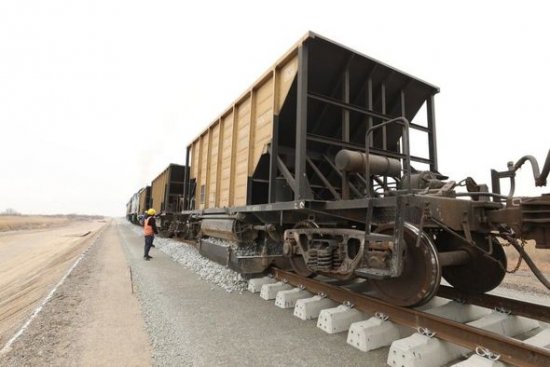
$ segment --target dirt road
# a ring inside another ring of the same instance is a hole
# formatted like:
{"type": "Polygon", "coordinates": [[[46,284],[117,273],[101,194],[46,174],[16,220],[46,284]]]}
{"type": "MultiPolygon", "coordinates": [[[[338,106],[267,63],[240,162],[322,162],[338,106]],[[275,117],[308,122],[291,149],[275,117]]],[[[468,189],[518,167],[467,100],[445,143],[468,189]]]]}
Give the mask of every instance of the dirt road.
{"type": "Polygon", "coordinates": [[[44,307],[42,311],[4,355],[0,355],[0,366],[151,366],[151,352],[138,301],[133,292],[129,271],[116,228],[111,221],[104,229],[78,265],[56,291],[52,299],[44,307]]]}
{"type": "Polygon", "coordinates": [[[89,246],[105,222],[87,220],[79,221],[68,221],[61,226],[47,229],[0,232],[0,346],[4,344],[50,291],[80,254],[89,246]]]}

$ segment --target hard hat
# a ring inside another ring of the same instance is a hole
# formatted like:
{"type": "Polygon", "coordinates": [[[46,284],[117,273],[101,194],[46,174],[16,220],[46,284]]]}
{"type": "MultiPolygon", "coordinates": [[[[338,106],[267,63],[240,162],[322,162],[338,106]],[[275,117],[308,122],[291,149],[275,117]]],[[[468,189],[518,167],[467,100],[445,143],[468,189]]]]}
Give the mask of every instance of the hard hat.
{"type": "Polygon", "coordinates": [[[151,208],[147,210],[147,214],[151,216],[157,215],[156,214],[156,213],[155,209],[151,208]]]}

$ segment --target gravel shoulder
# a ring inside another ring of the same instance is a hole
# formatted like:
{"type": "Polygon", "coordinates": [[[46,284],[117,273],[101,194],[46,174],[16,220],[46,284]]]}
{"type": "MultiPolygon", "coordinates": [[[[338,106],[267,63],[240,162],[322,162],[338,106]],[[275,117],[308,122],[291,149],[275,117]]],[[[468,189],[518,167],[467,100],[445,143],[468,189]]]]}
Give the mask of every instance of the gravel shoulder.
{"type": "Polygon", "coordinates": [[[143,261],[143,238],[138,227],[121,221],[118,226],[123,242],[141,304],[147,329],[153,346],[153,366],[320,366],[386,366],[387,347],[367,354],[346,345],[347,333],[329,335],[316,327],[316,320],[302,321],[292,315],[292,310],[286,310],[275,307],[273,301],[264,301],[258,296],[241,290],[242,282],[235,273],[223,267],[217,268],[205,258],[198,262],[192,260],[198,255],[193,248],[185,244],[165,239],[155,238],[156,247],[150,252],[154,258],[150,261],[143,261]],[[170,253],[175,259],[168,256],[163,251],[170,253]]]}

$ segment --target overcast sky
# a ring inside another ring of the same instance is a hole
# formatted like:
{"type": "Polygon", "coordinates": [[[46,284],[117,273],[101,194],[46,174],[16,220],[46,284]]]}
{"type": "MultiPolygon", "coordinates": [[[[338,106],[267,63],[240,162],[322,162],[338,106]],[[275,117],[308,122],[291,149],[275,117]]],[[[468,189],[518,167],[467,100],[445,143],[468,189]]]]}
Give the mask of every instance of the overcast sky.
{"type": "MultiPolygon", "coordinates": [[[[550,104],[550,23],[545,2],[465,1],[458,2],[386,1],[172,1],[100,0],[0,1],[0,134],[2,144],[0,158],[0,211],[10,207],[24,213],[83,213],[122,216],[129,197],[163,170],[169,162],[185,163],[185,147],[309,29],[440,87],[442,91],[435,97],[440,170],[457,181],[471,174],[479,182],[490,182],[489,169],[506,169],[506,162],[530,153],[542,161],[550,145],[547,108],[550,104]]],[[[536,194],[529,168],[521,170],[519,194],[536,194]]]]}

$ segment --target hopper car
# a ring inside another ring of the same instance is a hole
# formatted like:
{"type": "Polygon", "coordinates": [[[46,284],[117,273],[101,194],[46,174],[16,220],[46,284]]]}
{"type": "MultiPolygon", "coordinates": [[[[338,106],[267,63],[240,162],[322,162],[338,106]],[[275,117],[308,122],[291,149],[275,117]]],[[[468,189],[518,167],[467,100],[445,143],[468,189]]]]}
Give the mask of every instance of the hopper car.
{"type": "Polygon", "coordinates": [[[129,221],[135,224],[139,224],[144,212],[150,207],[151,199],[151,186],[146,186],[141,189],[133,195],[127,204],[126,217],[129,221]]]}
{"type": "Polygon", "coordinates": [[[550,248],[550,194],[533,197],[514,197],[516,173],[520,167],[530,165],[536,186],[545,186],[550,167],[550,151],[541,167],[533,156],[524,156],[504,169],[491,171],[491,186],[467,177],[460,180],[449,179],[440,170],[437,152],[436,125],[434,97],[440,90],[431,84],[310,31],[188,145],[181,203],[166,225],[171,235],[196,241],[201,253],[244,274],[259,274],[274,266],[289,268],[304,276],[322,275],[343,280],[366,278],[377,296],[396,305],[415,306],[428,302],[436,293],[442,277],[456,288],[469,293],[484,293],[498,286],[506,274],[507,261],[503,246],[509,244],[517,249],[541,281],[548,287],[548,282],[523,250],[524,241],[533,240],[538,248],[550,248]],[[510,192],[500,192],[503,179],[510,182],[510,192]]]}
{"type": "Polygon", "coordinates": [[[174,215],[182,212],[182,200],[184,189],[184,183],[187,167],[172,163],[157,176],[151,183],[151,201],[149,207],[154,209],[158,214],[159,219],[157,224],[162,235],[173,236],[178,235],[177,228],[172,228],[169,226],[178,224],[173,220],[174,215]]]}

